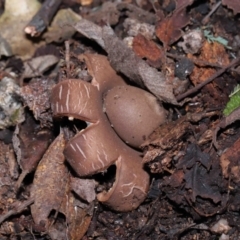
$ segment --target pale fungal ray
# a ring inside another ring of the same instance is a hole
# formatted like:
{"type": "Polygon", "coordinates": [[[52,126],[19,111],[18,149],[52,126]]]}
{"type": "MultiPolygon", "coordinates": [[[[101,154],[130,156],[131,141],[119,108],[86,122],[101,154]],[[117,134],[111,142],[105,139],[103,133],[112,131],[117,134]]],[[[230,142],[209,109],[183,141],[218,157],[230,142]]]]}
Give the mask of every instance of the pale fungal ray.
{"type": "Polygon", "coordinates": [[[84,85],[84,87],[87,93],[87,97],[90,98],[90,91],[86,85],[84,85]]]}
{"type": "Polygon", "coordinates": [[[95,164],[94,166],[94,162],[92,162],[91,167],[92,165],[92,169],[96,169],[95,164]]]}
{"type": "MultiPolygon", "coordinates": [[[[85,141],[87,140],[85,134],[82,134],[82,138],[83,137],[85,141]]],[[[84,130],[84,129],[83,128],[83,130],[84,130]]]]}
{"type": "Polygon", "coordinates": [[[61,101],[62,95],[62,85],[60,87],[59,94],[59,98],[61,101]]]}
{"type": "Polygon", "coordinates": [[[76,150],[72,144],[70,144],[71,148],[76,152],[76,150]]]}
{"type": "Polygon", "coordinates": [[[75,144],[77,147],[82,156],[86,159],[86,156],[82,150],[76,142],[75,144]]]}
{"type": "Polygon", "coordinates": [[[68,88],[67,93],[66,104],[66,108],[68,112],[69,110],[69,101],[70,91],[68,88]]]}
{"type": "Polygon", "coordinates": [[[105,151],[103,149],[103,154],[106,161],[108,160],[108,157],[105,151]]]}
{"type": "Polygon", "coordinates": [[[79,115],[83,114],[82,113],[85,109],[87,105],[87,101],[86,101],[83,107],[84,108],[81,108],[80,112],[79,110],[79,115]]]}
{"type": "Polygon", "coordinates": [[[97,158],[100,163],[101,163],[102,167],[104,167],[105,166],[102,160],[101,161],[101,157],[98,155],[97,154],[97,158]]]}
{"type": "Polygon", "coordinates": [[[60,109],[61,107],[61,112],[63,112],[63,106],[61,104],[60,109]]]}

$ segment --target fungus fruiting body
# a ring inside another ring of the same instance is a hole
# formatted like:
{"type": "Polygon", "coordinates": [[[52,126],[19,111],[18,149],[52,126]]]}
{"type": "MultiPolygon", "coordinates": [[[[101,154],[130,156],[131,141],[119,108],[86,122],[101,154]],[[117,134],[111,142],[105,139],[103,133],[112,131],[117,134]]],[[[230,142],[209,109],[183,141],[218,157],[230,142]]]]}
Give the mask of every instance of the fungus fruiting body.
{"type": "Polygon", "coordinates": [[[113,127],[117,133],[125,142],[134,147],[138,148],[146,139],[156,128],[158,126],[165,122],[166,118],[165,110],[161,107],[154,96],[148,92],[138,88],[131,86],[125,85],[127,86],[119,86],[115,87],[108,91],[106,96],[104,100],[105,110],[108,117],[113,127]]]}
{"type": "Polygon", "coordinates": [[[112,187],[107,191],[102,192],[97,195],[97,199],[116,211],[129,211],[138,207],[144,200],[147,194],[149,186],[149,176],[143,168],[141,153],[128,146],[125,142],[131,142],[132,135],[138,140],[130,144],[137,147],[143,142],[143,136],[149,135],[153,129],[157,127],[165,118],[165,113],[160,107],[156,105],[156,100],[154,96],[142,90],[128,86],[113,70],[104,56],[87,54],[80,58],[84,59],[93,78],[91,83],[78,79],[70,79],[62,81],[55,86],[52,91],[51,102],[54,117],[60,117],[67,116],[71,119],[74,118],[86,121],[90,123],[87,128],[79,132],[72,138],[68,142],[64,151],[64,155],[76,173],[81,177],[86,176],[90,176],[105,170],[111,165],[116,164],[116,174],[115,181],[112,187]],[[124,92],[127,89],[131,92],[133,101],[131,105],[126,102],[118,102],[118,107],[114,110],[114,106],[115,86],[122,87],[124,91],[119,94],[124,99],[129,99],[124,92]],[[120,104],[128,104],[130,108],[125,114],[126,118],[121,119],[120,123],[114,120],[114,114],[118,117],[122,114],[116,112],[118,108],[121,112],[120,104]],[[128,125],[132,116],[137,125],[139,121],[141,126],[134,128],[128,125]],[[145,114],[153,118],[158,117],[158,120],[149,121],[145,114]],[[121,136],[121,126],[127,130],[124,136],[121,136]],[[113,119],[115,126],[111,127],[111,119],[113,119]],[[143,117],[134,117],[138,112],[143,117]],[[131,130],[138,131],[141,133],[132,133],[131,130]],[[106,107],[108,116],[103,112],[106,107]],[[155,125],[148,128],[147,124],[155,125]],[[120,135],[124,141],[121,140],[118,135],[120,135]],[[161,111],[164,116],[160,116],[161,111]],[[102,62],[95,61],[100,60],[102,62]],[[129,134],[130,140],[128,138],[129,134]]]}

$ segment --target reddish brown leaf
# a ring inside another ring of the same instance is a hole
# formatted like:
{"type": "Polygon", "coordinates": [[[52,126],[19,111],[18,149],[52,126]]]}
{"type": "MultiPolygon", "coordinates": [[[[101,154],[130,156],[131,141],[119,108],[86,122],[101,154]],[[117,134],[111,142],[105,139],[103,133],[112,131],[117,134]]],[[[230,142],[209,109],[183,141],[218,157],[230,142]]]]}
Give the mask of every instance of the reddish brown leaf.
{"type": "Polygon", "coordinates": [[[147,58],[149,64],[155,67],[160,67],[161,65],[161,61],[164,57],[164,53],[157,44],[153,41],[147,39],[147,38],[140,34],[138,34],[133,40],[133,49],[136,54],[142,58],[147,58]]]}
{"type": "Polygon", "coordinates": [[[176,8],[172,15],[169,15],[164,19],[156,24],[156,34],[158,38],[162,41],[165,46],[169,46],[170,45],[176,41],[181,37],[181,28],[185,27],[189,22],[190,18],[190,16],[186,14],[186,8],[187,6],[192,4],[193,0],[179,0],[175,2],[177,3],[176,8]]]}
{"type": "Polygon", "coordinates": [[[66,185],[68,181],[68,172],[66,167],[64,164],[65,156],[64,158],[63,151],[65,146],[65,142],[64,137],[62,132],[59,135],[50,146],[39,164],[34,177],[33,186],[31,190],[31,197],[34,197],[35,201],[31,208],[31,212],[35,223],[40,224],[40,222],[47,223],[48,217],[52,209],[59,210],[65,194],[66,192],[66,185]]]}
{"type": "Polygon", "coordinates": [[[240,7],[239,0],[222,0],[222,4],[227,6],[228,8],[232,9],[235,15],[238,13],[240,13],[240,7]]]}

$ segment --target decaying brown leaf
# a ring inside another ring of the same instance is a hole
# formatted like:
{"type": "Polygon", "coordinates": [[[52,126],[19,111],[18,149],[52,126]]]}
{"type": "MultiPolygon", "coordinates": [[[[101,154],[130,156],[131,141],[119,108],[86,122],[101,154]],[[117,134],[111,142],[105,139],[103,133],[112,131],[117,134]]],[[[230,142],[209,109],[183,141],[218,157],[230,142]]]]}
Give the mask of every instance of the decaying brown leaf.
{"type": "Polygon", "coordinates": [[[132,45],[134,51],[139,57],[143,58],[147,58],[149,64],[153,66],[154,67],[159,68],[162,64],[162,62],[164,58],[164,51],[153,41],[148,39],[142,35],[140,34],[139,34],[135,37],[134,37],[132,45]]]}
{"type": "MultiPolygon", "coordinates": [[[[216,42],[210,43],[207,41],[205,41],[202,47],[201,52],[198,59],[209,63],[217,63],[220,65],[225,66],[229,64],[229,57],[224,46],[216,42]]],[[[209,77],[213,75],[216,71],[214,68],[201,67],[195,66],[191,75],[190,74],[190,78],[194,85],[196,85],[204,81],[209,77]]],[[[208,91],[214,91],[213,87],[208,91]]],[[[190,58],[193,58],[193,55],[189,55],[190,58]]],[[[210,85],[208,83],[208,85],[206,87],[210,85]]]]}
{"type": "Polygon", "coordinates": [[[52,120],[50,104],[49,100],[50,92],[54,83],[54,81],[49,78],[43,78],[39,79],[34,79],[27,85],[21,88],[21,96],[24,100],[25,103],[33,113],[36,120],[39,120],[42,127],[48,127],[52,125],[52,120]]]}
{"type": "Polygon", "coordinates": [[[22,180],[24,179],[26,175],[36,169],[37,166],[43,155],[47,149],[50,143],[51,143],[52,133],[49,129],[41,129],[32,116],[28,114],[25,122],[17,127],[14,135],[13,142],[14,147],[17,157],[18,162],[22,170],[22,172],[18,180],[17,187],[21,185],[22,180]]]}
{"type": "Polygon", "coordinates": [[[222,4],[227,6],[228,8],[232,9],[235,15],[239,13],[240,13],[240,5],[238,0],[222,0],[222,4]]]}
{"type": "Polygon", "coordinates": [[[83,203],[75,198],[73,194],[68,194],[68,199],[65,200],[68,200],[62,204],[65,206],[65,211],[62,212],[65,214],[68,225],[67,232],[68,239],[75,240],[83,239],[81,238],[84,236],[88,229],[91,222],[92,217],[94,208],[94,202],[93,202],[88,205],[83,203]]]}
{"type": "Polygon", "coordinates": [[[65,194],[66,194],[66,186],[68,182],[68,172],[67,168],[64,163],[65,159],[63,152],[65,145],[65,141],[63,133],[60,133],[59,135],[50,146],[39,164],[35,173],[33,184],[31,191],[31,197],[34,197],[35,201],[31,207],[31,211],[33,219],[36,224],[40,224],[40,221],[43,225],[47,226],[48,221],[48,217],[51,211],[54,210],[58,211],[59,210],[65,194]]]}
{"type": "Polygon", "coordinates": [[[192,4],[194,0],[180,0],[176,1],[176,8],[172,15],[168,15],[167,17],[156,24],[156,34],[158,38],[162,41],[165,46],[166,47],[170,45],[176,41],[181,37],[181,28],[185,27],[189,22],[190,18],[190,16],[186,14],[186,7],[192,4]]]}

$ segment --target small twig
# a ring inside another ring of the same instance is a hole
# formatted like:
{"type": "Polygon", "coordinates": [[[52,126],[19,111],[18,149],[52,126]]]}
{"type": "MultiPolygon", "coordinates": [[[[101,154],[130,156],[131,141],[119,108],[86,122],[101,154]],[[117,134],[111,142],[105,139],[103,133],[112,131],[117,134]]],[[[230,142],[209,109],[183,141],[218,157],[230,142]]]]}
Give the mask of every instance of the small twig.
{"type": "Polygon", "coordinates": [[[41,8],[31,20],[29,23],[25,28],[25,33],[29,34],[33,37],[36,37],[40,35],[45,29],[48,26],[57,10],[60,5],[62,1],[63,0],[45,0],[45,2],[43,3],[41,8]]]}
{"type": "Polygon", "coordinates": [[[20,213],[24,210],[25,210],[25,208],[32,204],[34,201],[35,200],[33,196],[32,198],[30,198],[24,202],[21,203],[13,209],[9,211],[5,214],[1,216],[0,217],[0,224],[8,218],[12,216],[20,213]]]}
{"type": "Polygon", "coordinates": [[[207,24],[209,20],[211,15],[216,11],[221,4],[223,2],[220,1],[218,2],[214,5],[209,13],[203,18],[202,23],[203,25],[207,24]]]}
{"type": "Polygon", "coordinates": [[[65,40],[65,58],[67,70],[67,78],[69,77],[70,69],[70,44],[68,39],[66,42],[65,40]]]}
{"type": "Polygon", "coordinates": [[[240,61],[240,59],[239,57],[235,59],[228,65],[219,70],[214,74],[206,80],[203,82],[197,85],[193,88],[184,93],[179,95],[176,97],[177,101],[180,101],[186,97],[194,93],[195,93],[203,87],[214,80],[214,79],[218,77],[222,74],[227,70],[232,67],[240,61]]]}

